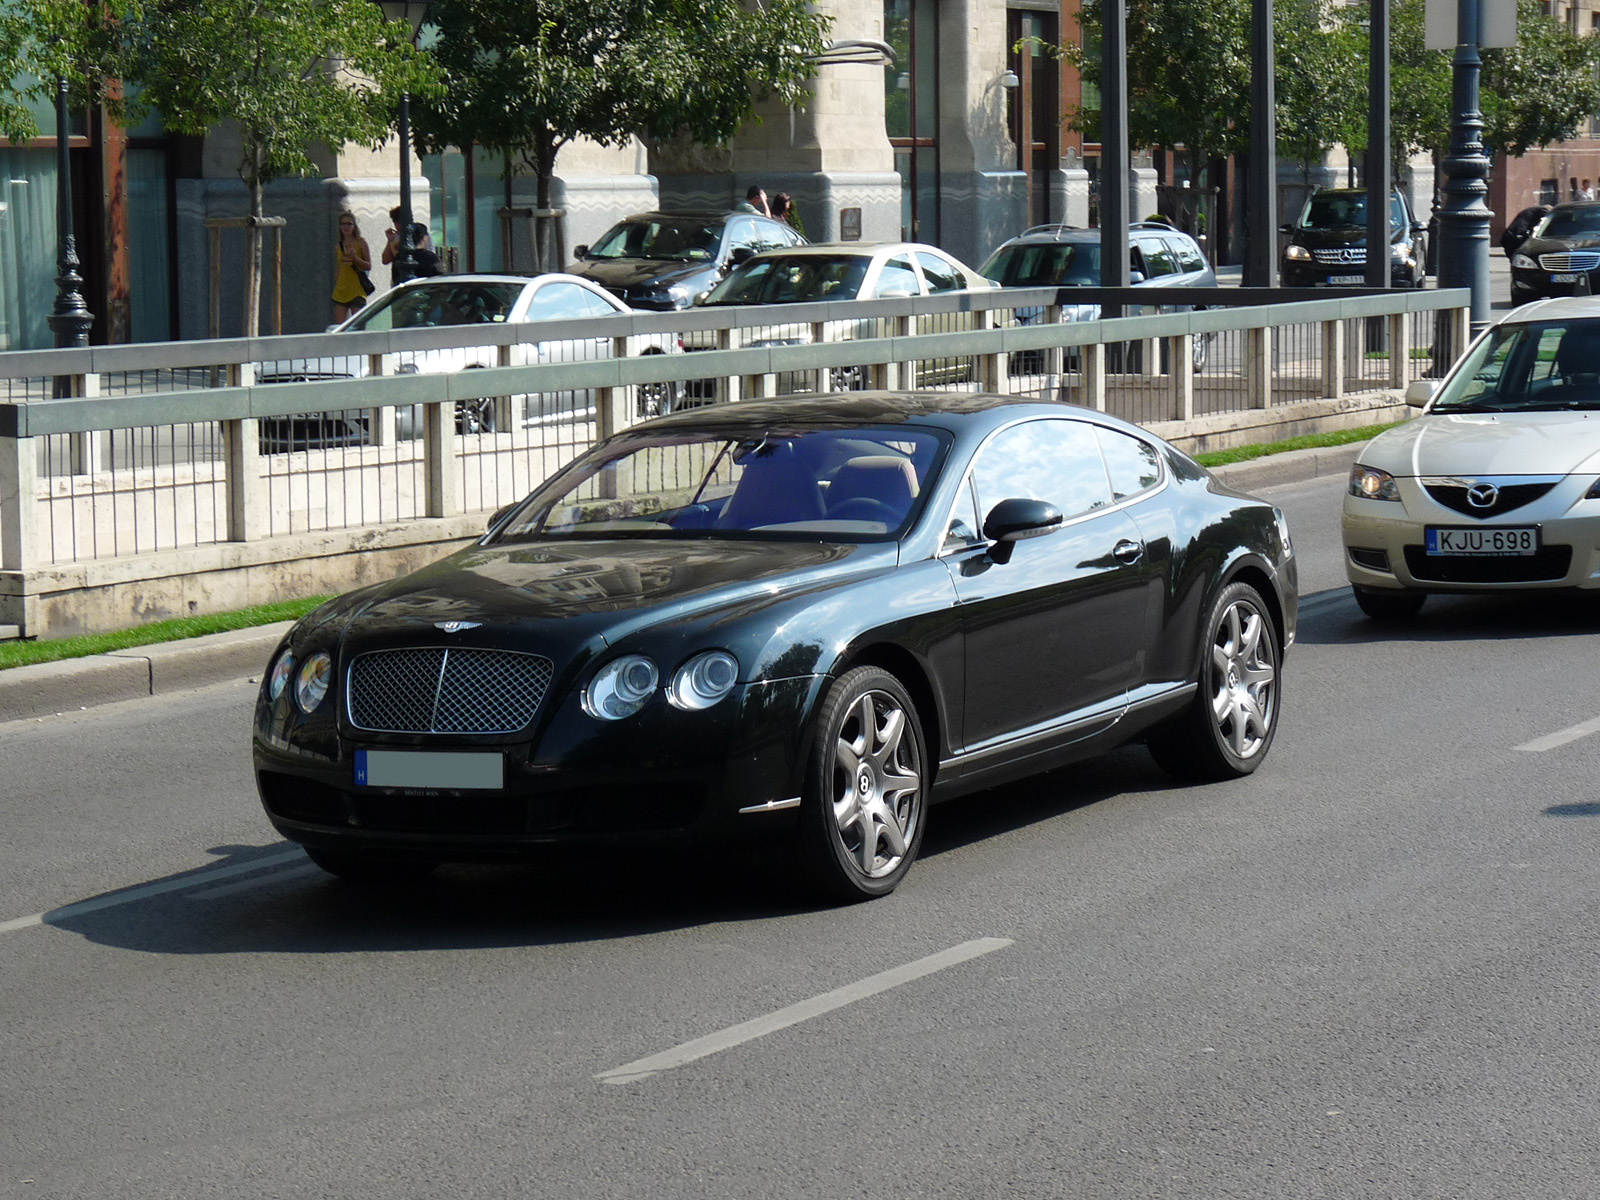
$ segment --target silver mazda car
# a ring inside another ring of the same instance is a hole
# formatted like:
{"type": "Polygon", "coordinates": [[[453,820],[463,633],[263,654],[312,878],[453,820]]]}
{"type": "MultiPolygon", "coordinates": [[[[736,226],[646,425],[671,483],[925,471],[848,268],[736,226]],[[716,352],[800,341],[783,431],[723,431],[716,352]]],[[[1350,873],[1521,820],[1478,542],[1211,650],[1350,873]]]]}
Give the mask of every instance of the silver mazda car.
{"type": "Polygon", "coordinates": [[[1398,618],[1417,614],[1428,594],[1528,589],[1600,588],[1600,298],[1565,298],[1534,303],[1507,313],[1474,342],[1441,383],[1418,381],[1407,392],[1408,402],[1425,410],[1415,419],[1383,433],[1368,444],[1352,470],[1341,516],[1346,570],[1359,606],[1373,619],[1398,618]]]}

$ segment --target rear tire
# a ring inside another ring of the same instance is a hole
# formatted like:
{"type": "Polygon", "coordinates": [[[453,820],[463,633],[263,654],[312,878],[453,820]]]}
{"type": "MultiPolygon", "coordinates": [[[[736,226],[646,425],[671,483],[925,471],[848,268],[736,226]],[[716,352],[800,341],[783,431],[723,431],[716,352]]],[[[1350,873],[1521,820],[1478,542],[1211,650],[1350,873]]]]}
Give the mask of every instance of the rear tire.
{"type": "Polygon", "coordinates": [[[1376,621],[1390,621],[1407,619],[1417,616],[1426,600],[1426,593],[1411,591],[1395,591],[1369,588],[1353,585],[1352,590],[1356,602],[1366,616],[1376,621]]]}
{"type": "Polygon", "coordinates": [[[821,703],[800,815],[800,857],[811,886],[827,899],[852,902],[884,896],[899,886],[917,856],[924,832],[928,785],[923,731],[910,694],[893,675],[873,666],[848,671],[832,684],[821,703]]]}
{"type": "Polygon", "coordinates": [[[1249,775],[1264,761],[1274,738],[1281,698],[1279,634],[1260,594],[1248,584],[1235,583],[1224,588],[1212,606],[1206,625],[1196,694],[1182,713],[1150,733],[1147,746],[1161,768],[1184,779],[1211,781],[1249,775]]]}
{"type": "Polygon", "coordinates": [[[440,865],[437,860],[423,859],[391,858],[351,851],[342,851],[303,847],[310,860],[327,873],[352,882],[373,885],[396,886],[417,880],[431,873],[440,865]]]}

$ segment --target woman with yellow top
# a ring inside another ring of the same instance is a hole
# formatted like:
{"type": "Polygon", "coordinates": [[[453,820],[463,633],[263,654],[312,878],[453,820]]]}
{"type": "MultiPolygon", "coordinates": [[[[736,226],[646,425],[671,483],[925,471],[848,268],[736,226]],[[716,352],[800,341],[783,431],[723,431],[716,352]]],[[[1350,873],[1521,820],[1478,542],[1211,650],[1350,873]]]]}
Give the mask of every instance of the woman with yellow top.
{"type": "Polygon", "coordinates": [[[361,234],[354,215],[350,210],[344,210],[339,215],[339,240],[336,252],[336,276],[332,297],[336,322],[342,322],[364,305],[367,293],[362,283],[362,277],[371,267],[371,256],[367,241],[361,234]]]}

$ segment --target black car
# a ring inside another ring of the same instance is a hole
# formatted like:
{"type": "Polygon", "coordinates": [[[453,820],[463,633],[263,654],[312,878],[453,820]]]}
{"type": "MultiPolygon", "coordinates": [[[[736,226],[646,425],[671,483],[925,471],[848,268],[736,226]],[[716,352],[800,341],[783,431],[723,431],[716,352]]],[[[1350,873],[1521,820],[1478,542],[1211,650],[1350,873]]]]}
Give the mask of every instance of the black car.
{"type": "Polygon", "coordinates": [[[723,278],[730,266],[762,251],[804,244],[806,239],[785,223],[754,214],[737,212],[638,213],[615,225],[591,246],[578,245],[569,273],[596,282],[636,309],[664,311],[686,308],[723,278]]]}
{"type": "Polygon", "coordinates": [[[862,393],[839,399],[740,403],[647,421],[598,445],[493,521],[478,543],[412,575],[334,599],[295,624],[273,656],[256,708],[253,745],[258,788],[271,822],[331,873],[357,877],[399,876],[449,860],[514,858],[549,844],[660,837],[782,834],[825,894],[858,899],[892,891],[917,856],[930,804],[1146,738],[1158,762],[1183,776],[1218,779],[1250,773],[1265,759],[1279,720],[1278,672],[1296,626],[1296,567],[1281,511],[1226,489],[1185,455],[1134,426],[1074,407],[975,395],[862,393]]]}
{"type": "Polygon", "coordinates": [[[1545,297],[1573,295],[1585,296],[1600,293],[1600,201],[1557,204],[1511,257],[1511,301],[1518,304],[1545,297]]]}
{"type": "MultiPolygon", "coordinates": [[[[1367,192],[1360,189],[1324,189],[1311,194],[1295,222],[1281,226],[1281,232],[1289,236],[1281,261],[1281,284],[1286,287],[1339,286],[1364,286],[1366,277],[1367,192]]],[[[1391,286],[1399,288],[1422,287],[1427,283],[1425,225],[1415,219],[1401,191],[1391,192],[1389,217],[1391,286]]]]}

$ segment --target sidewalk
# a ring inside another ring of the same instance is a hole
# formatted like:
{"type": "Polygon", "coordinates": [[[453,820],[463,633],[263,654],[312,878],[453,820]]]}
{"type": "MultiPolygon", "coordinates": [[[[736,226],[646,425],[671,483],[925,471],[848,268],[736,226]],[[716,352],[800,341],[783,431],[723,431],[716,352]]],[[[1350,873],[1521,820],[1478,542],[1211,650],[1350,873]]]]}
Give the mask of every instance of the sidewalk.
{"type": "MultiPolygon", "coordinates": [[[[141,646],[107,654],[0,671],[0,722],[41,718],[114,702],[163,695],[229,680],[263,676],[272,652],[292,622],[281,623],[172,642],[141,646]]],[[[1246,491],[1346,473],[1362,444],[1345,446],[1295,451],[1213,469],[1213,474],[1230,487],[1246,491]]]]}

